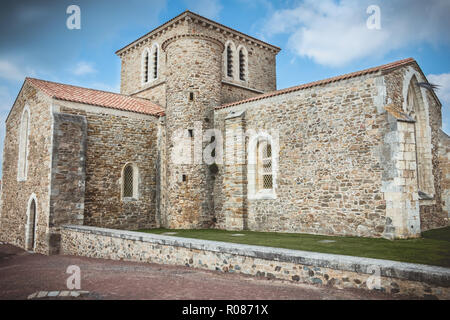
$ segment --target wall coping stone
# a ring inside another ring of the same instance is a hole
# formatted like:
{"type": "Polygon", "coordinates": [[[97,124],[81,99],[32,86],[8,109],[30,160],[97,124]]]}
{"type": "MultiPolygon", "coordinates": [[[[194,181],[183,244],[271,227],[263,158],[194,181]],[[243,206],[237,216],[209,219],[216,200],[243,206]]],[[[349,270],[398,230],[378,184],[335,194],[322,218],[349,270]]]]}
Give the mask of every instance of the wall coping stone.
{"type": "Polygon", "coordinates": [[[78,232],[105,236],[162,245],[181,247],[191,249],[225,253],[267,260],[292,263],[298,264],[366,274],[373,274],[373,266],[380,267],[380,276],[423,282],[444,287],[450,287],[450,268],[377,259],[333,254],[321,253],[288,249],[241,244],[197,239],[186,238],[138,232],[131,231],[110,229],[86,226],[69,225],[65,225],[61,228],[78,232]]]}

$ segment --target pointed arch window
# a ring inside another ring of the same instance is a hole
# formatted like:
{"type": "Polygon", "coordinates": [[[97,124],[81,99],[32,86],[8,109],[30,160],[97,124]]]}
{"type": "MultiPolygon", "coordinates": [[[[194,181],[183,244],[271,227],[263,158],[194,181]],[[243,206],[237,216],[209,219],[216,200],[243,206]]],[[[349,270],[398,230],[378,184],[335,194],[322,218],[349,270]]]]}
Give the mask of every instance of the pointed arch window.
{"type": "Polygon", "coordinates": [[[406,100],[406,111],[409,116],[415,120],[414,127],[415,148],[416,160],[416,169],[418,190],[420,198],[432,198],[434,195],[434,178],[432,168],[433,168],[432,163],[431,142],[429,122],[422,94],[416,76],[413,76],[409,84],[406,100]]]}
{"type": "Polygon", "coordinates": [[[25,105],[22,115],[20,124],[19,139],[19,144],[18,167],[18,181],[24,181],[27,179],[28,157],[29,132],[30,130],[30,114],[29,107],[25,105]]]}
{"type": "Polygon", "coordinates": [[[235,56],[236,50],[234,43],[230,40],[225,43],[224,60],[224,67],[226,78],[229,78],[234,79],[236,70],[235,69],[235,64],[237,64],[238,63],[235,56]]]}

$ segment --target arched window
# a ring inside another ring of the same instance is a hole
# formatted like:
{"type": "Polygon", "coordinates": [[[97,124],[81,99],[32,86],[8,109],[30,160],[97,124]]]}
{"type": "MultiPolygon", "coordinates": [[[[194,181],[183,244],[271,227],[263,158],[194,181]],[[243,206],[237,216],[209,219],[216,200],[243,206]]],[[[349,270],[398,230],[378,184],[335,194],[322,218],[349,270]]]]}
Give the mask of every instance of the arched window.
{"type": "Polygon", "coordinates": [[[125,199],[137,199],[138,197],[138,171],[137,167],[133,164],[130,163],[124,166],[122,173],[122,198],[125,199]]]}
{"type": "Polygon", "coordinates": [[[143,84],[145,84],[149,82],[149,70],[150,54],[150,50],[149,52],[148,48],[145,48],[143,52],[142,59],[142,80],[143,84]]]}
{"type": "Polygon", "coordinates": [[[259,134],[249,136],[248,149],[248,164],[247,168],[248,194],[249,199],[276,199],[276,178],[278,167],[278,155],[277,139],[268,134],[259,134]]]}
{"type": "Polygon", "coordinates": [[[224,65],[227,78],[231,78],[231,79],[235,78],[235,56],[236,48],[233,42],[231,41],[227,41],[226,45],[225,43],[224,65]]]}
{"type": "Polygon", "coordinates": [[[157,45],[158,44],[155,44],[152,49],[152,79],[154,80],[158,78],[158,67],[159,49],[157,45]]]}
{"type": "Polygon", "coordinates": [[[28,156],[28,152],[30,119],[30,112],[28,106],[25,106],[22,115],[20,124],[19,139],[19,144],[18,167],[18,181],[22,181],[26,180],[27,176],[27,172],[28,162],[27,160],[28,156]]]}
{"type": "Polygon", "coordinates": [[[228,45],[227,50],[227,76],[229,77],[233,77],[233,55],[232,50],[230,45],[228,45]]]}
{"type": "Polygon", "coordinates": [[[415,120],[414,130],[415,132],[415,139],[416,167],[419,195],[422,197],[434,197],[434,180],[432,170],[432,162],[431,143],[430,130],[427,113],[425,107],[422,94],[416,76],[413,76],[409,84],[406,100],[406,111],[409,116],[415,120]]]}
{"type": "Polygon", "coordinates": [[[245,49],[246,48],[242,46],[238,49],[239,55],[239,79],[242,81],[247,81],[248,63],[248,57],[247,50],[245,49]]]}
{"type": "Polygon", "coordinates": [[[272,148],[270,143],[266,140],[258,141],[257,151],[258,149],[257,168],[257,183],[256,183],[258,191],[265,190],[273,190],[273,184],[272,161],[272,148]]]}

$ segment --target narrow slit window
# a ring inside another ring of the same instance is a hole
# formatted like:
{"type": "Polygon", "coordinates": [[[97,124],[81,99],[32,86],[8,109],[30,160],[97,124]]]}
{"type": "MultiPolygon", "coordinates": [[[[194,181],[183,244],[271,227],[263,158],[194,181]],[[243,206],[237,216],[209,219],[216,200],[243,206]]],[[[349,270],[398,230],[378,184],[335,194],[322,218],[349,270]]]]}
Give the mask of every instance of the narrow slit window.
{"type": "Polygon", "coordinates": [[[28,141],[29,137],[28,132],[29,132],[30,114],[28,109],[25,109],[22,115],[20,126],[19,145],[18,169],[18,178],[21,180],[25,180],[27,176],[27,169],[28,147],[28,141]]]}

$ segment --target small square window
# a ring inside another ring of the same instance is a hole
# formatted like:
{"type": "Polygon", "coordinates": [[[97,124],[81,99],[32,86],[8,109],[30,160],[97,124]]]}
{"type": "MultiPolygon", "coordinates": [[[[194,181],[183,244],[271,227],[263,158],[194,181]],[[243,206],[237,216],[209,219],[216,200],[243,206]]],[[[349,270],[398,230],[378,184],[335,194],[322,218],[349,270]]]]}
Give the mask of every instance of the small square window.
{"type": "Polygon", "coordinates": [[[187,182],[187,175],[183,174],[182,176],[182,180],[183,182],[187,182]]]}
{"type": "Polygon", "coordinates": [[[194,101],[194,93],[193,92],[189,92],[189,101],[194,101]]]}
{"type": "Polygon", "coordinates": [[[189,137],[192,138],[194,134],[193,131],[193,129],[188,129],[189,137]]]}

